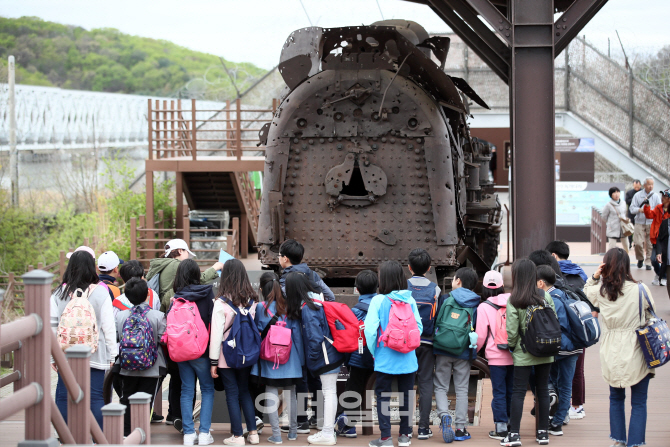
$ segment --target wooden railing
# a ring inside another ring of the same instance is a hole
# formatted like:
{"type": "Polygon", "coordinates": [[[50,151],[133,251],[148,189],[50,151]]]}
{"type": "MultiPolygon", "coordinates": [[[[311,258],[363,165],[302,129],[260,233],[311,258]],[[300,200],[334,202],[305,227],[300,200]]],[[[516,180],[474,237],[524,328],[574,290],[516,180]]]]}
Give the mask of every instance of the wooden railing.
{"type": "MultiPolygon", "coordinates": [[[[255,186],[250,176],[246,171],[242,173],[237,173],[241,193],[247,213],[248,218],[250,219],[253,229],[257,231],[259,222],[260,208],[260,200],[257,198],[255,186]]],[[[242,243],[246,243],[246,241],[241,241],[242,243]]]]}
{"type": "Polygon", "coordinates": [[[190,157],[194,160],[198,160],[198,155],[221,155],[235,157],[241,161],[244,151],[251,155],[265,152],[263,147],[257,146],[259,139],[258,135],[263,123],[270,122],[277,103],[275,99],[270,109],[252,108],[242,108],[240,99],[234,100],[234,108],[228,100],[224,110],[212,110],[196,109],[196,99],[191,99],[191,109],[183,109],[181,100],[161,101],[148,99],[148,137],[149,159],[160,159],[176,157],[190,157]]]}
{"type": "Polygon", "coordinates": [[[592,206],[592,212],[590,236],[591,248],[591,254],[601,254],[607,251],[606,223],[602,217],[600,210],[592,206]]]}
{"type": "MultiPolygon", "coordinates": [[[[151,396],[145,393],[138,393],[130,397],[131,407],[131,425],[137,428],[124,440],[123,435],[123,420],[126,409],[123,405],[113,404],[103,407],[104,431],[99,426],[90,409],[90,363],[91,349],[84,345],[74,346],[63,352],[50,326],[50,296],[54,275],[44,270],[34,270],[22,276],[25,292],[25,310],[26,316],[10,323],[0,325],[0,353],[14,352],[14,371],[0,378],[0,385],[14,384],[14,393],[3,399],[0,408],[0,422],[20,411],[25,410],[25,440],[52,445],[58,443],[52,438],[51,423],[64,444],[91,444],[91,439],[98,444],[120,444],[133,445],[151,442],[150,423],[150,404],[151,396]],[[68,420],[66,424],[51,395],[51,374],[50,361],[51,355],[68,392],[68,420]]],[[[0,294],[0,306],[3,298],[0,294]]]]}

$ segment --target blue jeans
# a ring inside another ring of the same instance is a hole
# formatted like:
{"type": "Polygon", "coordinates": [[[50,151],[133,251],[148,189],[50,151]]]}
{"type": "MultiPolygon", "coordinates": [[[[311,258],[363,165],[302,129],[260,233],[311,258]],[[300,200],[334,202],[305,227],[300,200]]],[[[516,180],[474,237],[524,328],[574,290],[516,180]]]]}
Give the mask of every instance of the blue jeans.
{"type": "Polygon", "coordinates": [[[625,407],[625,388],[615,388],[610,386],[610,438],[615,441],[626,444],[631,447],[644,445],[647,416],[647,396],[649,381],[652,376],[648,375],[643,379],[631,387],[631,413],[628,437],[626,442],[625,407]]]}
{"type": "Polygon", "coordinates": [[[193,401],[195,393],[195,388],[196,376],[199,381],[202,398],[201,404],[199,433],[208,433],[211,427],[211,420],[213,408],[214,393],[215,393],[213,378],[211,376],[209,358],[201,358],[178,363],[180,376],[182,381],[181,396],[180,400],[182,421],[184,434],[190,434],[195,433],[193,417],[193,401]]]}
{"type": "Polygon", "coordinates": [[[219,368],[218,373],[222,377],[224,385],[228,410],[230,418],[232,435],[239,437],[243,435],[240,407],[245,418],[247,428],[250,432],[256,430],[254,403],[249,390],[248,383],[251,367],[241,369],[225,368],[219,368]]]}
{"type": "MultiPolygon", "coordinates": [[[[377,404],[378,421],[382,438],[391,437],[391,432],[390,395],[386,393],[392,393],[392,381],[397,378],[397,385],[398,393],[403,395],[398,397],[402,399],[400,407],[400,422],[399,433],[407,435],[411,434],[409,422],[409,404],[410,397],[409,392],[413,390],[415,379],[415,373],[402,374],[398,375],[387,374],[377,371],[376,375],[375,392],[377,404]]],[[[412,413],[415,407],[412,407],[412,413]]]]}
{"type": "Polygon", "coordinates": [[[553,426],[562,426],[569,409],[572,395],[572,385],[579,353],[567,356],[556,356],[555,361],[552,365],[550,377],[555,389],[558,394],[558,405],[552,421],[553,426]]]}
{"type": "MultiPolygon", "coordinates": [[[[90,408],[100,428],[103,429],[103,418],[101,408],[105,405],[103,397],[103,386],[105,375],[105,370],[90,368],[90,408]]],[[[66,423],[68,420],[68,392],[60,374],[58,374],[58,379],[55,397],[56,404],[66,423]]]]}
{"type": "Polygon", "coordinates": [[[505,425],[504,430],[499,430],[497,426],[496,431],[507,431],[511,409],[511,405],[513,386],[513,379],[514,365],[509,365],[505,366],[489,365],[490,372],[493,398],[491,404],[495,424],[501,423],[505,425]]]}

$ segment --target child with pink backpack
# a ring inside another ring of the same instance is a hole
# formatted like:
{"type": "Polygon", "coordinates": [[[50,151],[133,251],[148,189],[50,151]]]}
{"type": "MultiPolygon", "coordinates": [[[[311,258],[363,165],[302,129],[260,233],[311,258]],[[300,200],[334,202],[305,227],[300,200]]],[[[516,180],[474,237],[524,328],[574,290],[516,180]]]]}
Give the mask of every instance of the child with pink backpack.
{"type": "Polygon", "coordinates": [[[398,447],[408,447],[410,443],[411,426],[410,415],[414,410],[414,399],[410,400],[410,390],[413,390],[418,363],[415,351],[420,345],[420,338],[423,328],[422,321],[415,301],[407,287],[407,281],[401,265],[396,261],[384,261],[379,268],[379,294],[371,300],[365,320],[365,333],[367,345],[374,359],[374,369],[376,373],[375,391],[377,404],[377,411],[381,437],[368,443],[370,447],[392,447],[390,415],[390,396],[393,381],[397,379],[397,390],[401,393],[400,420],[398,447]]]}
{"type": "Polygon", "coordinates": [[[489,432],[489,438],[503,440],[507,434],[510,414],[513,385],[513,359],[507,345],[506,316],[506,307],[510,294],[504,292],[503,279],[501,273],[492,270],[487,272],[484,277],[481,295],[482,302],[478,307],[476,322],[476,330],[478,337],[478,346],[484,349],[490,370],[493,398],[491,404],[495,425],[495,429],[489,432]]]}

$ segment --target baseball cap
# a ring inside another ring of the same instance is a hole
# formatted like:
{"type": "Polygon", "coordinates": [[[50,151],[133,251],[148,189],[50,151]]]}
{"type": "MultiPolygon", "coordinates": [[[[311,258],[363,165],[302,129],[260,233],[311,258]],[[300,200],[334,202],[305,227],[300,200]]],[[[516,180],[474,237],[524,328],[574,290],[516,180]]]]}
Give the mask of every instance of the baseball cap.
{"type": "Polygon", "coordinates": [[[495,289],[503,287],[503,279],[502,274],[496,271],[492,270],[486,273],[483,280],[483,287],[490,289],[495,289]]]}
{"type": "Polygon", "coordinates": [[[94,259],[95,261],[95,255],[94,250],[87,246],[78,246],[73,252],[69,252],[66,254],[66,258],[70,258],[74,252],[84,251],[90,254],[94,259]]]}
{"type": "Polygon", "coordinates": [[[194,253],[190,251],[186,242],[182,239],[174,239],[167,242],[165,246],[165,255],[169,255],[173,250],[177,249],[181,249],[185,250],[194,257],[197,257],[194,253]]]}
{"type": "Polygon", "coordinates": [[[670,189],[666,189],[658,192],[663,196],[667,196],[666,197],[670,198],[670,189]]]}
{"type": "Polygon", "coordinates": [[[108,272],[119,266],[119,264],[123,264],[123,260],[120,259],[117,254],[112,251],[108,251],[101,254],[98,259],[98,269],[104,272],[108,272]]]}

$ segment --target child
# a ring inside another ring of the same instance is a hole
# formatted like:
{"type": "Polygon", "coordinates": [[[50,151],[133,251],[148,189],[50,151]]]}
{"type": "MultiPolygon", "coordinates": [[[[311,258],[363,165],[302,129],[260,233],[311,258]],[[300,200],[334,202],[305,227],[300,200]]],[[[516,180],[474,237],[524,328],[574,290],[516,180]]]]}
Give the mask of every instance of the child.
{"type": "Polygon", "coordinates": [[[330,301],[335,301],[335,297],[330,288],[326,285],[318,274],[310,269],[302,260],[304,253],[304,247],[300,243],[293,239],[288,239],[281,244],[278,255],[279,263],[283,270],[280,280],[280,285],[285,292],[285,283],[287,275],[292,272],[299,272],[305,274],[313,282],[313,286],[318,292],[324,295],[325,300],[330,301]]]}
{"type": "MultiPolygon", "coordinates": [[[[214,394],[214,383],[210,371],[209,351],[208,346],[202,356],[194,360],[177,362],[181,384],[181,395],[180,399],[182,420],[184,436],[184,445],[193,445],[196,441],[199,446],[213,444],[213,439],[210,433],[214,394]],[[199,436],[195,431],[193,417],[193,401],[195,393],[196,377],[199,382],[202,397],[201,402],[199,436]]],[[[212,316],[214,296],[211,285],[200,285],[201,273],[199,266],[194,260],[186,259],[179,263],[173,285],[174,298],[183,298],[196,304],[202,321],[209,331],[212,316]]]]}
{"type": "MultiPolygon", "coordinates": [[[[361,411],[361,404],[366,397],[367,383],[370,377],[374,372],[374,361],[367,346],[364,346],[362,355],[357,351],[351,354],[347,362],[347,366],[349,374],[345,387],[345,392],[353,392],[359,396],[353,400],[358,403],[352,409],[349,404],[347,408],[354,417],[350,420],[345,413],[345,409],[342,403],[342,399],[338,399],[337,416],[335,426],[337,435],[352,438],[357,437],[355,425],[355,421],[364,421],[361,411]]],[[[352,309],[358,320],[363,322],[367,315],[369,306],[372,299],[377,294],[378,282],[377,276],[372,270],[363,270],[356,276],[355,286],[359,294],[358,303],[352,309]]]]}
{"type": "Polygon", "coordinates": [[[527,392],[529,378],[533,369],[535,373],[536,395],[538,406],[538,429],[536,435],[536,441],[542,445],[548,444],[549,404],[549,393],[548,386],[550,370],[553,356],[545,357],[536,357],[524,350],[521,346],[521,340],[527,329],[526,318],[526,311],[529,306],[547,304],[555,310],[553,299],[547,293],[537,288],[537,277],[535,264],[527,258],[516,260],[512,267],[512,274],[513,288],[507,306],[507,319],[508,347],[513,350],[514,370],[514,379],[510,420],[510,428],[506,437],[499,444],[508,447],[521,446],[519,431],[523,408],[523,403],[527,392]]]}
{"type": "Polygon", "coordinates": [[[408,290],[410,290],[419,310],[423,325],[423,332],[421,336],[421,345],[416,351],[418,364],[417,379],[417,384],[419,395],[419,408],[420,416],[418,430],[418,440],[424,440],[434,436],[430,428],[430,413],[432,408],[433,390],[433,375],[435,364],[435,356],[433,352],[432,340],[437,299],[441,293],[439,286],[427,279],[424,275],[431,269],[431,258],[426,250],[418,248],[411,251],[408,257],[409,263],[408,267],[413,276],[408,281],[408,290]]]}
{"type": "MultiPolygon", "coordinates": [[[[145,392],[151,395],[151,401],[150,408],[153,408],[154,399],[160,383],[160,377],[166,375],[166,365],[162,350],[159,343],[166,329],[166,322],[164,313],[151,308],[147,303],[148,287],[144,280],[136,278],[130,278],[125,284],[125,299],[134,307],[118,312],[116,316],[116,328],[119,341],[123,341],[126,333],[131,334],[134,328],[125,322],[133,315],[133,322],[137,325],[138,318],[145,318],[150,323],[153,333],[153,347],[146,346],[144,350],[155,348],[155,363],[147,369],[126,369],[127,365],[124,361],[124,352],[127,348],[121,345],[119,360],[122,391],[119,402],[129,408],[129,397],[138,392],[145,392]]],[[[130,411],[126,411],[124,418],[124,436],[128,436],[131,432],[130,417],[130,411]]]]}
{"type": "Polygon", "coordinates": [[[577,360],[583,349],[576,349],[571,339],[572,333],[567,313],[568,299],[563,292],[554,287],[556,279],[555,271],[549,266],[544,265],[537,267],[537,286],[551,296],[555,305],[555,309],[561,328],[561,350],[555,358],[555,362],[551,365],[550,379],[558,393],[558,406],[548,429],[548,433],[555,436],[563,435],[562,426],[568,414],[572,392],[572,386],[577,360]]]}
{"type": "Polygon", "coordinates": [[[310,374],[314,377],[319,377],[322,385],[323,401],[323,425],[321,430],[307,439],[310,444],[323,445],[335,445],[334,421],[337,408],[337,395],[336,390],[337,378],[340,368],[344,361],[344,356],[335,349],[332,343],[327,340],[333,340],[322,303],[324,299],[313,286],[313,282],[308,279],[306,275],[298,272],[293,272],[286,276],[286,289],[287,311],[290,314],[300,309],[301,315],[302,336],[305,348],[306,366],[310,374]]]}
{"type": "MultiPolygon", "coordinates": [[[[504,320],[502,316],[505,311],[510,294],[504,293],[503,278],[499,272],[492,270],[485,273],[481,297],[483,301],[478,307],[476,323],[476,330],[478,337],[478,349],[485,349],[485,354],[488,361],[490,372],[493,397],[491,404],[495,425],[495,430],[489,432],[489,438],[503,440],[507,434],[508,430],[513,382],[513,364],[512,355],[504,345],[500,346],[495,342],[496,337],[501,338],[497,331],[504,331],[505,327],[499,327],[498,323],[502,324],[504,320]]],[[[502,339],[506,339],[506,330],[504,334],[502,339]]]]}
{"type": "Polygon", "coordinates": [[[290,403],[289,425],[288,440],[297,440],[297,402],[295,389],[297,384],[302,383],[303,367],[305,360],[305,356],[301,331],[299,307],[287,311],[287,304],[281,289],[277,275],[272,272],[266,272],[261,277],[261,283],[267,285],[261,289],[265,300],[256,306],[255,320],[262,339],[266,336],[268,328],[279,320],[283,321],[291,331],[292,346],[288,361],[284,364],[274,365],[272,361],[260,359],[252,368],[251,374],[266,386],[265,393],[272,398],[266,409],[272,429],[272,436],[267,440],[274,444],[282,444],[282,439],[279,424],[278,408],[279,400],[279,388],[283,388],[285,393],[289,393],[288,399],[290,403]],[[267,282],[271,275],[271,280],[267,282]]]}
{"type": "MultiPolygon", "coordinates": [[[[119,270],[119,274],[125,284],[132,278],[135,278],[144,280],[144,269],[138,260],[131,260],[122,264],[119,270]]],[[[128,299],[124,293],[114,300],[112,304],[115,318],[120,311],[131,309],[133,305],[128,299]]],[[[156,292],[152,289],[148,287],[148,294],[146,301],[150,308],[156,310],[160,310],[161,305],[160,298],[156,292]]]]}
{"type": "Polygon", "coordinates": [[[381,433],[380,438],[370,442],[369,447],[392,447],[391,428],[389,406],[393,380],[396,379],[398,392],[402,393],[400,409],[400,425],[398,443],[398,447],[408,447],[410,443],[410,412],[409,408],[410,392],[414,388],[415,374],[418,368],[418,364],[415,351],[402,353],[386,346],[384,342],[378,341],[379,335],[383,334],[389,324],[389,318],[392,306],[392,300],[410,304],[420,334],[423,327],[416,303],[412,296],[410,291],[406,290],[407,282],[401,265],[396,261],[384,261],[379,268],[379,294],[371,300],[368,313],[365,319],[365,332],[367,345],[374,359],[374,369],[376,373],[375,396],[376,394],[378,420],[381,433]]]}
{"type": "MultiPolygon", "coordinates": [[[[468,394],[470,374],[472,360],[476,357],[476,350],[468,348],[470,341],[468,340],[464,346],[462,353],[458,355],[434,348],[436,356],[436,366],[434,378],[434,387],[437,412],[441,422],[441,428],[445,442],[462,441],[472,438],[466,428],[468,421],[468,394]],[[447,395],[452,375],[456,394],[455,421],[455,434],[451,426],[451,417],[448,413],[449,401],[447,395]]],[[[476,323],[476,309],[481,301],[479,296],[472,291],[478,283],[478,274],[471,268],[463,267],[457,270],[452,281],[452,292],[439,298],[437,316],[444,305],[462,309],[471,316],[470,323],[476,323]]],[[[451,318],[452,312],[446,317],[451,318]]]]}
{"type": "Polygon", "coordinates": [[[116,299],[121,294],[119,288],[116,284],[119,274],[119,265],[124,263],[113,251],[107,251],[100,255],[97,262],[98,269],[100,273],[99,276],[100,281],[104,283],[107,287],[112,300],[116,299]]]}

